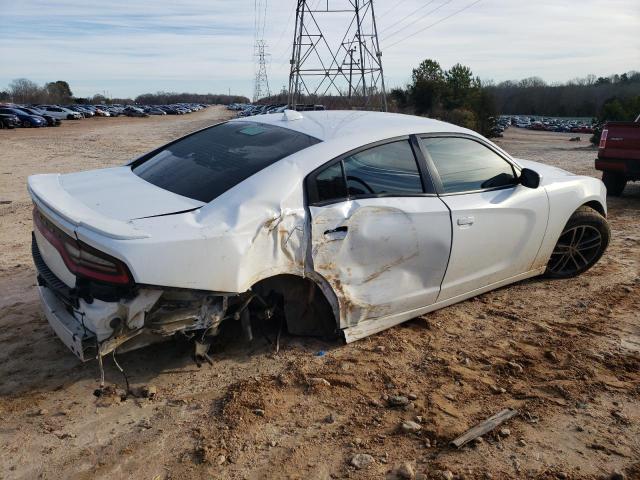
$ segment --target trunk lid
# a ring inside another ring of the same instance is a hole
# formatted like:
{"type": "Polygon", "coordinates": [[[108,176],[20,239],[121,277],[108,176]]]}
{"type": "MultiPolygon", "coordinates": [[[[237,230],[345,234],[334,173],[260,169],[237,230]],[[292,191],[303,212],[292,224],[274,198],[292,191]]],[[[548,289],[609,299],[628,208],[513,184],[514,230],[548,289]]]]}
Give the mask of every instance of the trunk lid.
{"type": "Polygon", "coordinates": [[[136,219],[184,212],[196,209],[204,205],[202,202],[184,197],[155,186],[136,176],[130,167],[126,166],[61,175],[55,174],[36,175],[29,177],[28,188],[35,203],[41,210],[61,217],[75,229],[81,226],[111,238],[122,239],[143,238],[149,236],[135,227],[131,221],[136,219]]]}

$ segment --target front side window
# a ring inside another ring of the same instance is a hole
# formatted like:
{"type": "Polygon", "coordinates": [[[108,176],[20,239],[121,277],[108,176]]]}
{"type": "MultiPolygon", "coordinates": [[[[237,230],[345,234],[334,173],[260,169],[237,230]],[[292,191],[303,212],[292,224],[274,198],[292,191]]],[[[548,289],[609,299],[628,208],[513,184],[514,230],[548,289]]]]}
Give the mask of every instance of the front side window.
{"type": "Polygon", "coordinates": [[[370,148],[348,156],[324,169],[313,178],[310,187],[310,203],[317,203],[361,197],[374,196],[403,196],[420,194],[424,193],[422,182],[417,163],[410,144],[406,139],[370,148]]]}
{"type": "Polygon", "coordinates": [[[177,194],[207,203],[259,171],[282,159],[319,142],[317,139],[295,131],[280,127],[252,122],[230,122],[214,126],[179,140],[155,153],[144,157],[132,164],[132,171],[143,179],[159,187],[177,194]]]}
{"type": "Polygon", "coordinates": [[[442,182],[444,193],[458,193],[514,185],[516,181],[516,176],[513,167],[505,160],[490,149],[480,143],[470,139],[450,137],[431,138],[427,137],[422,140],[433,162],[442,182]]]}

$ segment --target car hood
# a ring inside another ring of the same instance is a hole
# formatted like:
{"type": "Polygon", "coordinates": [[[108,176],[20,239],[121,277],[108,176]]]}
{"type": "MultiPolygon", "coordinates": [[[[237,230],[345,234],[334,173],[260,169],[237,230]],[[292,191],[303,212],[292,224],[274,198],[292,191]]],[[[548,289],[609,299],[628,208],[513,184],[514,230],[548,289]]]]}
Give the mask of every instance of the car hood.
{"type": "Polygon", "coordinates": [[[59,175],[55,174],[36,175],[29,177],[28,186],[32,196],[37,205],[45,207],[77,227],[82,226],[107,236],[120,239],[135,238],[146,235],[134,231],[132,220],[173,214],[194,210],[204,205],[202,202],[178,195],[153,185],[135,175],[128,166],[59,175]]]}
{"type": "Polygon", "coordinates": [[[557,167],[552,166],[533,161],[516,158],[515,160],[517,164],[524,168],[528,168],[536,172],[544,179],[549,179],[561,177],[572,176],[576,175],[572,173],[557,167]]]}

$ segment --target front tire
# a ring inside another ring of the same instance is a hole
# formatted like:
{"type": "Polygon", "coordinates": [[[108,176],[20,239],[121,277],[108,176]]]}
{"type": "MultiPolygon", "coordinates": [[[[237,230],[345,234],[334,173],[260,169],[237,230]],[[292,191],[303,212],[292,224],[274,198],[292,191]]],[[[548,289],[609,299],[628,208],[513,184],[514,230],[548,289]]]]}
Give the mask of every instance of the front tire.
{"type": "Polygon", "coordinates": [[[627,180],[624,174],[614,172],[604,171],[603,174],[602,180],[605,185],[607,189],[607,194],[614,197],[621,196],[623,192],[627,182],[627,180]]]}
{"type": "Polygon", "coordinates": [[[567,223],[560,236],[548,263],[545,275],[550,278],[569,278],[574,277],[590,269],[603,255],[609,243],[610,237],[610,228],[606,219],[593,209],[584,206],[575,211],[567,223]]]}

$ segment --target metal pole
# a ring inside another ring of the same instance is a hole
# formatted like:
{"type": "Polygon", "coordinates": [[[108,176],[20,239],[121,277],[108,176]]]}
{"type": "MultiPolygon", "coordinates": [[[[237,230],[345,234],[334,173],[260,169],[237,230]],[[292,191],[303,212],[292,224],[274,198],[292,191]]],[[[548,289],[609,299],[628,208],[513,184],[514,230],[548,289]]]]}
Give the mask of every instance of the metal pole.
{"type": "Polygon", "coordinates": [[[373,0],[371,0],[371,4],[370,6],[372,14],[373,24],[374,43],[375,53],[376,57],[378,61],[378,67],[380,71],[381,85],[382,89],[381,96],[382,94],[383,111],[387,113],[388,109],[386,94],[386,89],[384,77],[384,73],[382,63],[382,53],[379,44],[379,39],[377,29],[377,24],[375,15],[374,6],[373,0]]]}
{"type": "Polygon", "coordinates": [[[361,0],[355,0],[355,11],[357,23],[357,28],[356,37],[358,41],[360,57],[360,64],[362,83],[363,94],[363,98],[365,102],[365,105],[369,103],[368,98],[366,87],[365,65],[365,61],[363,49],[362,30],[361,32],[362,27],[361,20],[359,2],[361,0]]]}
{"type": "Polygon", "coordinates": [[[304,11],[306,7],[306,0],[298,0],[296,11],[296,24],[294,32],[293,48],[291,62],[290,60],[291,66],[289,84],[289,108],[294,109],[299,95],[299,88],[300,62],[302,42],[302,34],[304,26],[304,11]]]}

